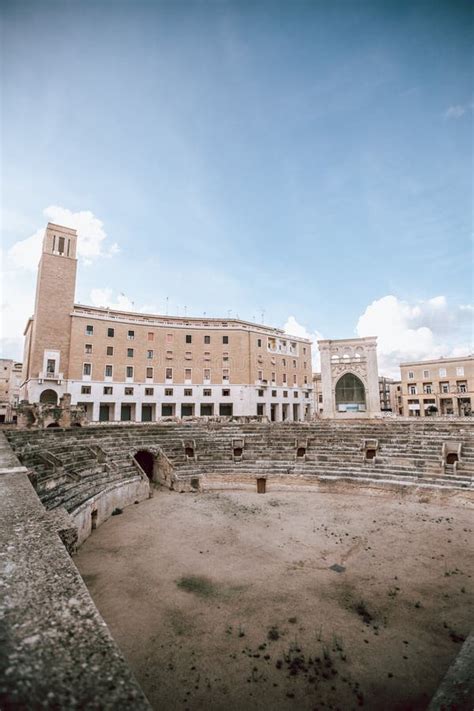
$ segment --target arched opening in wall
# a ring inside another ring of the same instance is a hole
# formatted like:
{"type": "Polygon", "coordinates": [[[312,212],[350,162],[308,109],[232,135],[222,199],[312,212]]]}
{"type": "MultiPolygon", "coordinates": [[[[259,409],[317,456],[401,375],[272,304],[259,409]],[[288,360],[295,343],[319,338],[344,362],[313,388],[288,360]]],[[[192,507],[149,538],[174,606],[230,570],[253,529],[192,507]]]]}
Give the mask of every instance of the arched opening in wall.
{"type": "Polygon", "coordinates": [[[154,464],[155,460],[154,455],[150,452],[146,450],[139,450],[134,456],[135,461],[137,462],[150,480],[153,480],[154,468],[154,464]]]}
{"type": "Polygon", "coordinates": [[[47,424],[47,428],[59,428],[60,426],[57,422],[53,422],[48,425],[47,424]]]}
{"type": "Polygon", "coordinates": [[[447,454],[446,461],[447,464],[453,464],[458,461],[458,454],[454,452],[451,452],[447,454]]]}
{"type": "Polygon", "coordinates": [[[98,510],[92,510],[91,513],[91,530],[95,530],[97,527],[98,510]]]}
{"type": "Polygon", "coordinates": [[[345,373],[339,380],[336,385],[335,395],[336,399],[336,407],[339,412],[357,412],[366,410],[366,401],[365,388],[361,380],[357,376],[352,373],[345,373]]]}
{"type": "Polygon", "coordinates": [[[306,454],[306,448],[302,446],[299,446],[297,449],[297,458],[304,458],[306,454]]]}
{"type": "Polygon", "coordinates": [[[51,389],[46,389],[41,392],[40,397],[40,403],[45,404],[51,404],[56,405],[58,401],[58,397],[56,392],[51,389]]]}
{"type": "Polygon", "coordinates": [[[366,450],[366,458],[367,460],[371,460],[375,458],[376,456],[376,450],[373,448],[369,448],[367,449],[366,450]]]}

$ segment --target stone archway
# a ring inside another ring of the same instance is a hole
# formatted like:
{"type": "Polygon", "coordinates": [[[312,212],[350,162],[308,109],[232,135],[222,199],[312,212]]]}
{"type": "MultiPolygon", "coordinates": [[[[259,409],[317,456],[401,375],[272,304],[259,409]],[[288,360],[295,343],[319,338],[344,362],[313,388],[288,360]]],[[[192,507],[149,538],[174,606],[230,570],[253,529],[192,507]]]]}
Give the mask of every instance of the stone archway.
{"type": "Polygon", "coordinates": [[[58,395],[54,390],[50,389],[46,389],[41,392],[40,397],[40,403],[43,404],[57,405],[58,401],[58,395]]]}
{"type": "Polygon", "coordinates": [[[140,466],[147,476],[150,481],[152,481],[154,476],[155,462],[155,457],[150,451],[146,450],[138,450],[134,455],[134,459],[140,466]]]}
{"type": "Polygon", "coordinates": [[[366,410],[366,390],[364,384],[360,378],[351,372],[347,372],[339,378],[336,384],[335,391],[336,410],[340,412],[357,412],[366,410]]]}

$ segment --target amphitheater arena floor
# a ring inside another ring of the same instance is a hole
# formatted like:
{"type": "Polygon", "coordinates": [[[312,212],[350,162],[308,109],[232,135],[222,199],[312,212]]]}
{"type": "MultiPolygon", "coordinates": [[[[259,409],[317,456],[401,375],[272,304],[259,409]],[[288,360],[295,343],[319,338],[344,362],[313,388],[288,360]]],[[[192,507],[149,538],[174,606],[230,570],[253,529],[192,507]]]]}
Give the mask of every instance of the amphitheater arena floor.
{"type": "Polygon", "coordinates": [[[203,494],[179,494],[157,489],[153,498],[109,519],[85,542],[74,560],[106,622],[154,708],[166,711],[173,709],[256,710],[363,708],[406,711],[425,708],[472,626],[474,602],[473,504],[455,492],[443,498],[425,493],[398,494],[345,487],[337,493],[284,493],[214,492],[203,494]]]}

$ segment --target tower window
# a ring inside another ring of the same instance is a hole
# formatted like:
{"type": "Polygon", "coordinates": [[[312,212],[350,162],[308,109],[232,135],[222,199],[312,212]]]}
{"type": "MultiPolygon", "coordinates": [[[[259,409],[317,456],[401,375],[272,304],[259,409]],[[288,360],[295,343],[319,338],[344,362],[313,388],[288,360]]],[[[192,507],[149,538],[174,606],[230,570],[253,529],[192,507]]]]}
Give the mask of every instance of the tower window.
{"type": "Polygon", "coordinates": [[[128,340],[134,340],[135,336],[135,334],[134,330],[129,330],[127,336],[128,340]]]}
{"type": "Polygon", "coordinates": [[[107,331],[107,336],[110,337],[114,337],[114,328],[108,328],[107,331]]]}
{"type": "Polygon", "coordinates": [[[64,253],[65,242],[65,238],[63,237],[59,237],[58,242],[58,250],[59,254],[63,255],[64,253]]]}
{"type": "Polygon", "coordinates": [[[188,334],[186,334],[186,343],[188,344],[192,343],[192,335],[188,334]]]}
{"type": "Polygon", "coordinates": [[[86,325],[85,333],[90,336],[93,335],[94,330],[93,325],[86,325]]]}

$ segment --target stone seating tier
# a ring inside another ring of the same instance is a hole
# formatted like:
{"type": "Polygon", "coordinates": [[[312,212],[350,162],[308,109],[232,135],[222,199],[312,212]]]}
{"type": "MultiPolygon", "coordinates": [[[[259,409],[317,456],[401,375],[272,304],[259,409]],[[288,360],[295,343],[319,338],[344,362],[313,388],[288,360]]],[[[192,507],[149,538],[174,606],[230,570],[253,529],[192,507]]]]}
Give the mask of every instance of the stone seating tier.
{"type": "Polygon", "coordinates": [[[196,421],[145,425],[108,425],[79,428],[30,431],[9,431],[7,436],[23,464],[32,470],[38,494],[47,508],[62,506],[72,511],[86,499],[112,483],[135,476],[138,470],[132,456],[140,449],[163,452],[173,469],[175,478],[182,481],[197,477],[227,478],[238,477],[299,477],[388,482],[410,485],[471,489],[474,476],[474,423],[424,422],[397,422],[362,421],[354,422],[276,423],[196,421]],[[454,466],[442,462],[442,442],[461,442],[461,461],[454,466]],[[377,442],[377,450],[373,459],[365,459],[364,441],[377,442]],[[233,440],[243,441],[242,452],[234,455],[233,440]],[[303,446],[303,456],[296,457],[297,443],[303,446]],[[187,449],[193,456],[187,456],[185,445],[193,445],[187,449]]]}

